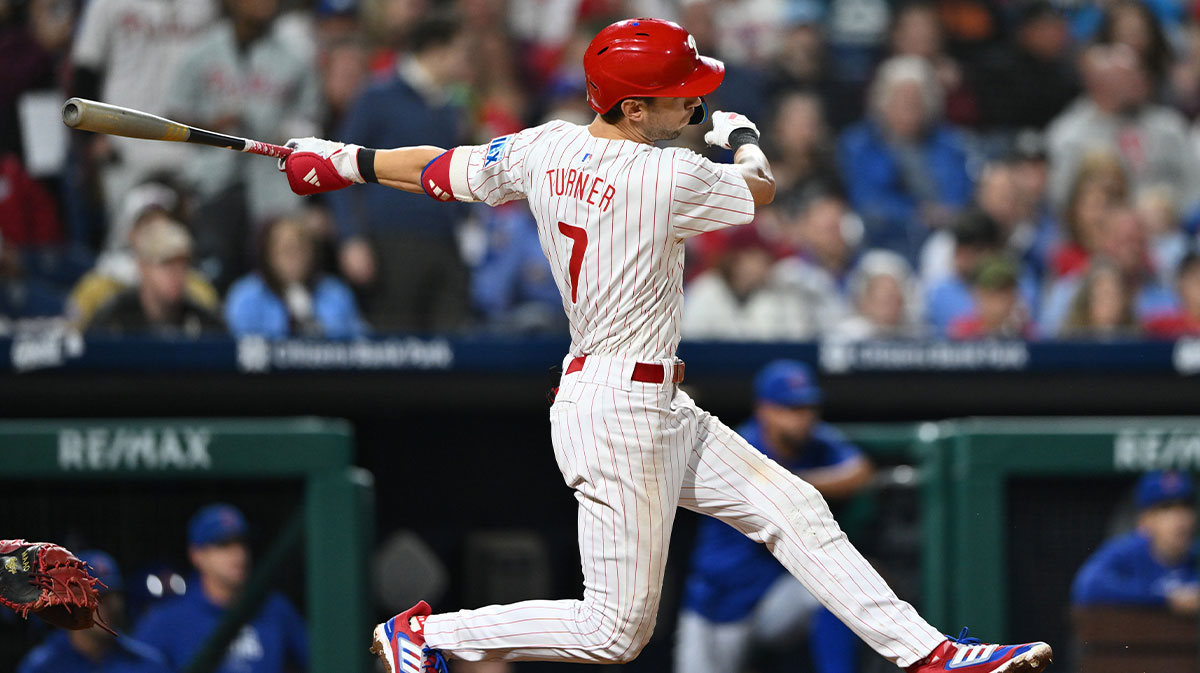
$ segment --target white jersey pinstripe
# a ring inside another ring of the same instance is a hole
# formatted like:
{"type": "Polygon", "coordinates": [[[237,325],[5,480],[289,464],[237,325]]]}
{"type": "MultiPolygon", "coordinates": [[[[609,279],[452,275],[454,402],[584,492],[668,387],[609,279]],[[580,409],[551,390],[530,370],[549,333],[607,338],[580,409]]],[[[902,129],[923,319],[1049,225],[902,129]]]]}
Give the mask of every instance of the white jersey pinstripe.
{"type": "Polygon", "coordinates": [[[717,517],[767,546],[806,589],[882,655],[907,667],[933,650],[944,638],[894,593],[849,542],[816,490],[745,442],[739,435],[699,407],[675,385],[630,380],[636,362],[672,363],[679,340],[684,238],[752,220],[754,203],[746,182],[733,167],[713,163],[689,151],[593,137],[585,126],[553,122],[478,146],[458,148],[449,156],[448,189],[430,183],[432,194],[496,204],[523,197],[529,200],[571,324],[572,350],[563,363],[586,354],[582,371],[564,375],[550,415],[555,458],[579,505],[578,536],[584,579],[583,600],[538,600],[430,616],[423,627],[427,644],[466,660],[626,661],[637,655],[654,629],[674,514],[679,506],[717,517]]]}
{"type": "Polygon", "coordinates": [[[586,127],[557,121],[474,147],[452,158],[451,179],[460,181],[453,191],[494,205],[518,198],[527,198],[538,225],[542,249],[550,261],[571,327],[573,353],[624,357],[647,361],[673,357],[680,340],[684,239],[700,233],[751,221],[754,203],[744,180],[731,166],[716,164],[684,148],[660,148],[630,141],[595,138],[586,127]]]}

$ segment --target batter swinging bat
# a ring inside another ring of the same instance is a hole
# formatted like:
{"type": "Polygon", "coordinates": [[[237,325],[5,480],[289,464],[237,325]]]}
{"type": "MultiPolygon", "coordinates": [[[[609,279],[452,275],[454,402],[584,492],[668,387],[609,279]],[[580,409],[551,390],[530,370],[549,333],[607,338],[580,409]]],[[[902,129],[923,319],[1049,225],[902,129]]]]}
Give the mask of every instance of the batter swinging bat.
{"type": "Polygon", "coordinates": [[[185,125],[141,111],[80,98],[71,98],[65,102],[62,111],[63,122],[69,127],[82,130],[142,139],[195,143],[278,158],[286,157],[293,152],[291,148],[218,133],[185,125]]]}

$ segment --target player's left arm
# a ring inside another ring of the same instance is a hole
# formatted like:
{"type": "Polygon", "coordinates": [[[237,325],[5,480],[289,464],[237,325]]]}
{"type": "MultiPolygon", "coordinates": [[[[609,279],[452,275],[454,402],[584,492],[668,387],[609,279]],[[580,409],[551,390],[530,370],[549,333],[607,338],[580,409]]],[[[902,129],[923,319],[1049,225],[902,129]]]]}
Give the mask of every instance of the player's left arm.
{"type": "Polygon", "coordinates": [[[714,129],[705,134],[705,140],[708,144],[734,150],[734,165],[745,180],[756,206],[768,205],[773,201],[775,194],[775,182],[769,161],[758,145],[760,135],[755,124],[743,115],[729,112],[715,111],[712,116],[714,129]]]}
{"type": "Polygon", "coordinates": [[[549,124],[513,134],[498,137],[483,145],[455,147],[448,150],[428,145],[377,150],[315,138],[292,139],[286,144],[295,151],[279,163],[280,170],[286,173],[290,186],[295,193],[305,195],[340,189],[357,183],[374,182],[412,193],[424,193],[437,200],[480,201],[494,205],[524,196],[524,178],[523,159],[531,143],[549,124]]]}

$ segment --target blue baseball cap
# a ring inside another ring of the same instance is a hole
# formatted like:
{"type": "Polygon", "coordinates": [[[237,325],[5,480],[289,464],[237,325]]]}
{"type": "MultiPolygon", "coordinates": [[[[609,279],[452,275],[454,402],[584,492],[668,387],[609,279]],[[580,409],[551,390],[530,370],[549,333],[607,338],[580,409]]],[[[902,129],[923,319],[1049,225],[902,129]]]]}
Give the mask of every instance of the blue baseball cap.
{"type": "Polygon", "coordinates": [[[1189,475],[1185,473],[1172,471],[1153,471],[1143,475],[1137,484],[1136,495],[1136,502],[1139,509],[1147,509],[1167,502],[1178,501],[1192,502],[1195,498],[1195,489],[1193,481],[1189,475]]]}
{"type": "Polygon", "coordinates": [[[78,558],[91,566],[93,574],[105,587],[97,586],[97,590],[102,594],[113,591],[124,591],[124,582],[118,566],[112,556],[102,551],[93,549],[80,552],[78,558]]]}
{"type": "Polygon", "coordinates": [[[215,503],[200,509],[191,519],[188,526],[188,540],[190,545],[201,546],[223,543],[247,537],[250,529],[242,512],[232,505],[224,503],[215,503]]]}
{"type": "Polygon", "coordinates": [[[756,377],[754,385],[756,396],[759,401],[794,407],[816,406],[822,402],[823,396],[810,367],[802,362],[791,360],[777,360],[766,364],[756,377]]]}

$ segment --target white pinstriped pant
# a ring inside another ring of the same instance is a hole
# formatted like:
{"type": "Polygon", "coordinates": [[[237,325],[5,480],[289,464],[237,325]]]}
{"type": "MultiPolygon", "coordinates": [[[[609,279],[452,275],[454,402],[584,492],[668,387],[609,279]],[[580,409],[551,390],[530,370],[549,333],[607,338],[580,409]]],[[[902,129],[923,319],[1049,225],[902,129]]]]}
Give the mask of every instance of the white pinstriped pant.
{"type": "Polygon", "coordinates": [[[468,660],[546,660],[591,663],[632,661],[649,640],[656,620],[672,524],[677,506],[720,518],[767,548],[815,597],[882,656],[904,667],[922,659],[945,638],[900,599],[847,540],[818,491],[753,448],[731,429],[699,407],[676,386],[631,382],[633,361],[589,356],[581,372],[565,376],[551,411],[553,447],[558,465],[579,504],[578,533],[584,580],[583,600],[535,600],[431,616],[424,625],[427,643],[453,657],[468,660]]]}

